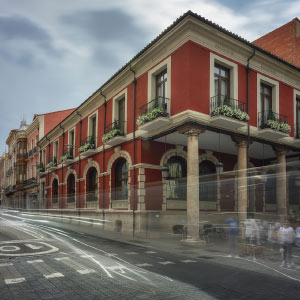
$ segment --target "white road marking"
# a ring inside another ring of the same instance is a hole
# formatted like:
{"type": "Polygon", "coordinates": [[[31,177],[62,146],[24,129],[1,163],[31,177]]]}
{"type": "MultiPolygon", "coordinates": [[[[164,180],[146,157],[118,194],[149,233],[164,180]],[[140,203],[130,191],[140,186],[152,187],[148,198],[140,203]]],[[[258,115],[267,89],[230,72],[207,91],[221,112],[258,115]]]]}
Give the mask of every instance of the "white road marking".
{"type": "Polygon", "coordinates": [[[14,265],[11,263],[2,263],[4,264],[0,264],[0,267],[5,267],[14,265]]]}
{"type": "Polygon", "coordinates": [[[180,262],[187,263],[192,263],[197,261],[191,260],[183,260],[180,262]]]}
{"type": "Polygon", "coordinates": [[[94,258],[94,256],[92,255],[80,255],[81,258],[94,258]]]}
{"type": "Polygon", "coordinates": [[[154,254],[158,252],[152,251],[145,251],[146,254],[154,254]]]}
{"type": "Polygon", "coordinates": [[[26,247],[27,245],[27,247],[32,249],[33,250],[38,250],[42,248],[44,246],[39,246],[31,244],[25,244],[26,247]]]}
{"type": "Polygon", "coordinates": [[[5,283],[8,285],[9,284],[13,284],[20,283],[25,281],[25,278],[15,278],[13,279],[5,279],[5,283]]]}
{"type": "Polygon", "coordinates": [[[124,254],[131,255],[135,255],[140,253],[134,252],[127,252],[124,254]]]}
{"type": "Polygon", "coordinates": [[[165,265],[172,264],[176,264],[174,262],[168,261],[165,261],[161,262],[157,262],[160,264],[165,265]]]}
{"type": "Polygon", "coordinates": [[[60,261],[63,260],[67,260],[70,258],[68,257],[59,257],[57,258],[54,259],[60,261]]]}
{"type": "Polygon", "coordinates": [[[117,256],[119,254],[111,253],[107,253],[106,256],[110,257],[117,256]]]}
{"type": "Polygon", "coordinates": [[[154,266],[152,264],[144,263],[142,264],[137,264],[135,265],[139,267],[143,267],[154,266]]]}
{"type": "Polygon", "coordinates": [[[36,260],[27,261],[27,263],[31,264],[38,263],[43,263],[44,261],[40,259],[36,260]]]}
{"type": "Polygon", "coordinates": [[[2,246],[0,247],[0,251],[7,252],[15,251],[19,251],[20,249],[20,247],[13,245],[10,246],[10,245],[6,246],[2,246]]]}
{"type": "Polygon", "coordinates": [[[82,274],[86,274],[95,273],[96,271],[92,269],[80,269],[82,270],[77,270],[78,273],[82,274]]]}
{"type": "Polygon", "coordinates": [[[63,277],[65,276],[61,273],[59,272],[55,272],[57,273],[54,273],[46,275],[44,273],[44,277],[48,279],[51,278],[63,277]]]}

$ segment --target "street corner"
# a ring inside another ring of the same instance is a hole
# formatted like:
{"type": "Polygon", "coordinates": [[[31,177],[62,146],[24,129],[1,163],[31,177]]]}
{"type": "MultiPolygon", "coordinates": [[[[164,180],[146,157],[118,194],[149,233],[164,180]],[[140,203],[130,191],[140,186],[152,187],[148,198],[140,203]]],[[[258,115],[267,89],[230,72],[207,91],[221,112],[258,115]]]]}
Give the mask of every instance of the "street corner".
{"type": "Polygon", "coordinates": [[[47,243],[39,241],[29,240],[25,240],[23,241],[9,241],[1,242],[0,245],[0,257],[11,257],[26,256],[44,254],[48,254],[60,250],[56,247],[47,243]]]}

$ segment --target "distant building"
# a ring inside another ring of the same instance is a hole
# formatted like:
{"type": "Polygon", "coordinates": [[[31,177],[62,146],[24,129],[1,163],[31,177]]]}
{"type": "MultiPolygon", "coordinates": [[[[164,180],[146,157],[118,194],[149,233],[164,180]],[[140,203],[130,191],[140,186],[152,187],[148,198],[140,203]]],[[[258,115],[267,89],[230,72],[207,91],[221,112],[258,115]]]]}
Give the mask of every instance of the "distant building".
{"type": "Polygon", "coordinates": [[[19,129],[11,130],[8,138],[6,142],[8,146],[7,162],[7,167],[6,176],[7,180],[4,186],[5,205],[9,207],[20,208],[36,208],[45,206],[42,201],[44,194],[41,194],[41,200],[37,201],[40,194],[37,178],[38,172],[44,168],[44,166],[40,165],[39,151],[37,145],[38,141],[43,138],[45,134],[52,130],[58,123],[71,113],[75,109],[69,109],[67,110],[54,112],[45,114],[35,115],[31,124],[27,125],[25,121],[21,122],[19,129]]]}
{"type": "Polygon", "coordinates": [[[294,18],[293,20],[288,23],[284,25],[261,37],[253,42],[256,45],[278,56],[295,65],[300,66],[300,21],[298,18],[294,18]]]}

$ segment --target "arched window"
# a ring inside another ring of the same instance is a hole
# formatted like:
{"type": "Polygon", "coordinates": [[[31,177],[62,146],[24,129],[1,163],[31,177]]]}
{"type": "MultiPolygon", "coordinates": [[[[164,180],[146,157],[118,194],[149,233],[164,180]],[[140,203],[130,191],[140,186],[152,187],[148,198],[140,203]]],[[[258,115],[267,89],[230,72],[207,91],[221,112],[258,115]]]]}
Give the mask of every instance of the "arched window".
{"type": "Polygon", "coordinates": [[[75,178],[74,174],[70,174],[68,178],[67,185],[67,190],[68,188],[67,194],[68,192],[67,201],[69,203],[71,203],[75,201],[75,178]]]}
{"type": "Polygon", "coordinates": [[[117,200],[128,199],[128,164],[126,160],[122,159],[116,163],[115,170],[115,188],[114,199],[117,200]]]}
{"type": "Polygon", "coordinates": [[[98,187],[97,182],[98,181],[97,177],[97,172],[96,168],[93,167],[89,169],[87,176],[88,177],[87,180],[87,201],[96,201],[97,199],[97,191],[98,187]]]}
{"type": "Polygon", "coordinates": [[[57,203],[58,201],[58,180],[56,179],[54,179],[52,185],[52,203],[57,203]]]}
{"type": "Polygon", "coordinates": [[[186,181],[187,171],[186,164],[185,160],[180,157],[176,156],[174,156],[169,159],[167,163],[167,166],[169,170],[169,176],[166,183],[167,187],[167,191],[166,196],[167,200],[186,200],[186,195],[187,191],[186,186],[186,181]]]}
{"type": "Polygon", "coordinates": [[[208,160],[205,160],[200,163],[199,168],[199,191],[200,201],[217,201],[217,193],[216,168],[214,163],[208,160]]]}

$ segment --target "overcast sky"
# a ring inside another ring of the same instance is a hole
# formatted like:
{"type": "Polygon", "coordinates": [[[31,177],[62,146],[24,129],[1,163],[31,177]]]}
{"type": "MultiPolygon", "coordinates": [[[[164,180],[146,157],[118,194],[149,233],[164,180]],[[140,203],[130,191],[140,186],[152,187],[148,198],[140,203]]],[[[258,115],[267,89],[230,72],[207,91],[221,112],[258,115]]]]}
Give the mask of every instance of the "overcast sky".
{"type": "Polygon", "coordinates": [[[209,0],[68,0],[0,0],[0,154],[7,148],[5,142],[11,129],[18,128],[23,117],[30,124],[34,113],[42,113],[76,107],[88,97],[113,74],[126,63],[140,50],[176,19],[188,10],[192,11],[251,41],[280,26],[300,15],[300,0],[255,0],[251,1],[237,0],[209,0]]]}

